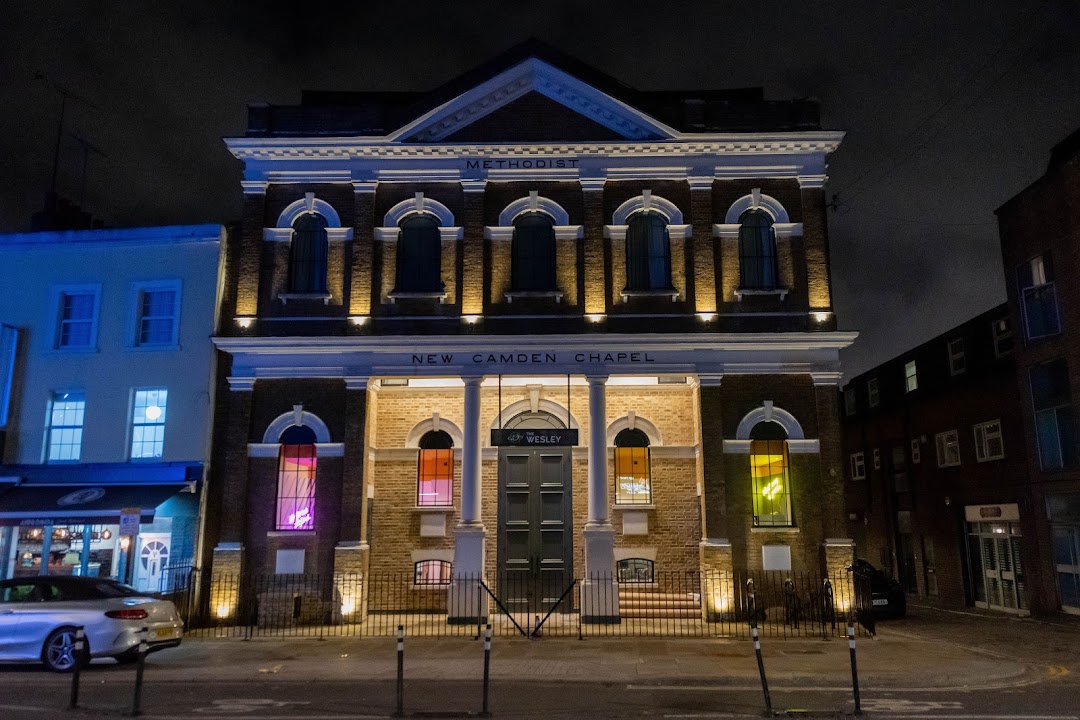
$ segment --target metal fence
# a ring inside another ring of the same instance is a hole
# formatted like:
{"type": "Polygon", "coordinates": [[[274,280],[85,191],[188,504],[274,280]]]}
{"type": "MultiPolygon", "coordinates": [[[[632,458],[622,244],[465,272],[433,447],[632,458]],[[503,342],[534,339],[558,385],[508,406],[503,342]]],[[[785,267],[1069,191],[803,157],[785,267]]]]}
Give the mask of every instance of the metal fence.
{"type": "Polygon", "coordinates": [[[413,574],[258,575],[250,577],[222,574],[203,577],[200,593],[194,592],[196,572],[190,571],[185,582],[174,576],[166,596],[175,601],[186,623],[189,637],[393,637],[400,624],[408,636],[480,636],[483,624],[491,622],[495,635],[529,637],[749,637],[752,622],[767,637],[843,637],[848,617],[854,620],[861,635],[874,634],[873,608],[868,582],[847,572],[830,578],[807,573],[756,572],[742,573],[656,572],[648,582],[619,582],[615,576],[577,577],[566,574],[501,574],[496,577],[455,577],[452,583],[418,584],[413,574]]]}

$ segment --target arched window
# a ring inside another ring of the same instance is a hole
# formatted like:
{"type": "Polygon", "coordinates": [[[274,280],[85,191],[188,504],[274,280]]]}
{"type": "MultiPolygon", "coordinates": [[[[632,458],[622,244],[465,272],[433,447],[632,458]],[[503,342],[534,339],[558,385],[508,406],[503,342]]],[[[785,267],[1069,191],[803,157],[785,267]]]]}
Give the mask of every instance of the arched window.
{"type": "Polygon", "coordinates": [[[556,289],[555,233],[552,218],[545,213],[539,212],[530,212],[519,215],[515,221],[511,252],[511,287],[514,292],[535,292],[552,291],[556,289]]]}
{"type": "Polygon", "coordinates": [[[441,238],[437,221],[432,215],[425,213],[414,213],[405,217],[400,224],[396,261],[396,283],[395,292],[406,293],[434,293],[443,292],[444,286],[441,277],[441,238]]]}
{"type": "Polygon", "coordinates": [[[293,425],[280,435],[278,490],[277,494],[275,526],[277,530],[313,530],[316,471],[316,434],[310,427],[293,425]]]}
{"type": "Polygon", "coordinates": [[[433,430],[424,434],[419,441],[418,477],[417,486],[417,506],[453,506],[453,440],[447,432],[433,430]]]}
{"type": "Polygon", "coordinates": [[[649,437],[640,429],[624,429],[615,436],[615,504],[640,505],[651,504],[651,478],[649,444],[649,437]]]}
{"type": "Polygon", "coordinates": [[[749,209],[740,216],[739,241],[740,289],[772,290],[777,288],[777,264],[775,234],[772,217],[765,211],[760,209],[749,209]]]}
{"type": "Polygon", "coordinates": [[[791,511],[791,488],[789,470],[787,435],[780,424],[770,421],[763,421],[755,425],[750,432],[751,445],[750,456],[753,495],[754,525],[761,527],[790,526],[794,524],[791,511]]]}
{"type": "Polygon", "coordinates": [[[292,225],[293,230],[290,248],[289,273],[289,292],[296,294],[325,294],[327,290],[327,264],[328,254],[327,221],[323,216],[317,213],[307,212],[300,215],[292,225]]]}
{"type": "Polygon", "coordinates": [[[628,558],[618,561],[616,568],[617,572],[617,581],[620,583],[650,583],[654,582],[654,561],[643,558],[628,558]]]}
{"type": "Polygon", "coordinates": [[[672,288],[670,254],[670,243],[666,220],[661,214],[654,212],[637,212],[629,217],[626,244],[627,291],[667,290],[672,288]]]}
{"type": "Polygon", "coordinates": [[[443,560],[424,560],[414,563],[414,585],[447,585],[451,582],[452,572],[452,562],[443,560]]]}

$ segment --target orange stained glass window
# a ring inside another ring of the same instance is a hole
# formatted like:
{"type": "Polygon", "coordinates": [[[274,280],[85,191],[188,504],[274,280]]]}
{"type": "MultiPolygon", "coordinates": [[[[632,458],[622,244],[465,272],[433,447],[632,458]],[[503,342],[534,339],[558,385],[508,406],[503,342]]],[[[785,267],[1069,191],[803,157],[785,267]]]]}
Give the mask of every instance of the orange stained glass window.
{"type": "Polygon", "coordinates": [[[450,506],[453,502],[452,494],[453,480],[453,449],[421,449],[418,464],[418,481],[417,506],[450,506]]]}
{"type": "Polygon", "coordinates": [[[792,526],[787,444],[786,440],[770,439],[768,440],[751,440],[751,453],[750,457],[753,492],[754,526],[792,526]]]}

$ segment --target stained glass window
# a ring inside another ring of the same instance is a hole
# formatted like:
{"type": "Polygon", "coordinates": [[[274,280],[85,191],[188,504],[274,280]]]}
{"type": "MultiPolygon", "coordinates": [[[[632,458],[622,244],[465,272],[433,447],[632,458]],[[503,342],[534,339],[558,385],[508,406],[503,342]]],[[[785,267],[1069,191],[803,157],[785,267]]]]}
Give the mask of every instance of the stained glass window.
{"type": "Polygon", "coordinates": [[[418,465],[417,506],[451,506],[453,502],[453,440],[446,431],[429,431],[422,436],[419,443],[420,447],[418,465]]]}
{"type": "Polygon", "coordinates": [[[286,430],[280,438],[278,493],[276,507],[276,530],[311,530],[314,526],[314,512],[316,464],[315,432],[305,426],[293,426],[286,430]]]}
{"type": "Polygon", "coordinates": [[[754,518],[754,526],[791,526],[793,522],[791,510],[791,495],[786,432],[776,422],[766,421],[757,424],[751,431],[750,462],[751,466],[754,518]]]}
{"type": "Polygon", "coordinates": [[[644,505],[651,504],[651,467],[648,435],[638,429],[624,429],[617,434],[615,440],[615,504],[644,505]]]}

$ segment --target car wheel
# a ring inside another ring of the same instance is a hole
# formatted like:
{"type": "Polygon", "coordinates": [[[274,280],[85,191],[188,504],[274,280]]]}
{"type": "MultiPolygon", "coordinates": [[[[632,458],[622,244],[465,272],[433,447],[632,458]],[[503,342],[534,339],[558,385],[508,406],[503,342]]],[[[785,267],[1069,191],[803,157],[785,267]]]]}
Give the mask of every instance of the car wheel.
{"type": "Polygon", "coordinates": [[[76,636],[76,629],[72,627],[63,627],[54,631],[47,637],[42,650],[42,661],[48,669],[54,672],[69,672],[73,670],[77,661],[82,667],[88,664],[90,658],[88,645],[84,639],[84,649],[80,657],[76,657],[77,653],[75,648],[76,636]]]}

